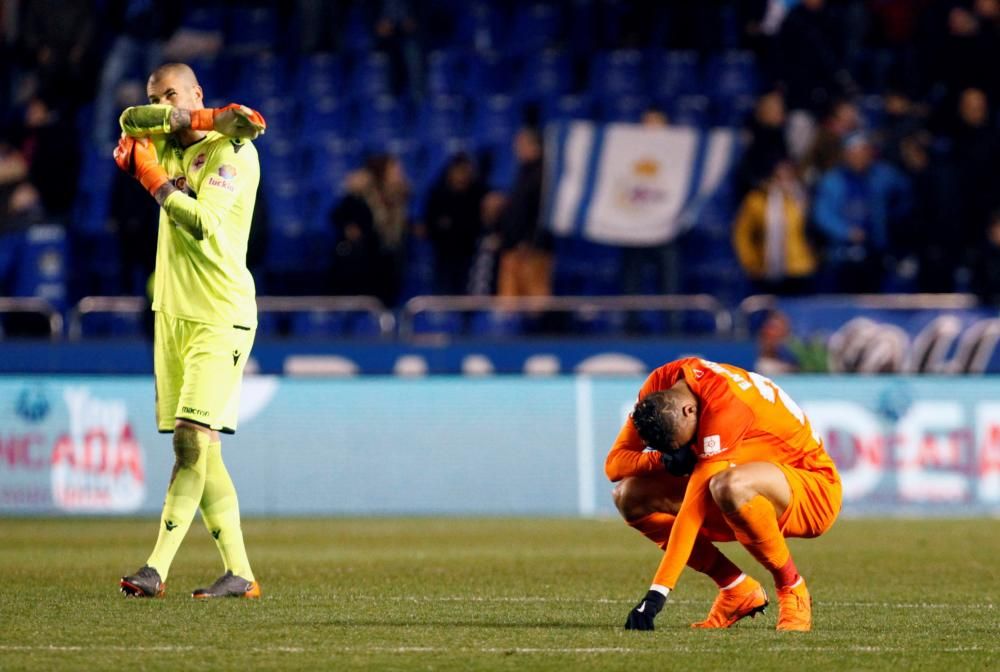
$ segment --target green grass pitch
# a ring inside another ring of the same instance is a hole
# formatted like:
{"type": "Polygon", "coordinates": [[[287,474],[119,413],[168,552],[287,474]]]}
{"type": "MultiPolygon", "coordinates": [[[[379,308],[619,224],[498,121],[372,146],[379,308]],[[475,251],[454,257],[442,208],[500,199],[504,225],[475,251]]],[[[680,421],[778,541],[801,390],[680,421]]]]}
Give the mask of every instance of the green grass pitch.
{"type": "MultiPolygon", "coordinates": [[[[705,577],[686,572],[652,633],[625,632],[621,627],[628,611],[644,593],[660,556],[654,546],[618,521],[558,519],[248,519],[244,523],[248,546],[264,591],[262,601],[193,602],[188,593],[221,573],[217,554],[205,529],[197,522],[175,562],[164,600],[124,599],[117,591],[117,577],[141,565],[155,538],[155,519],[0,519],[0,670],[344,670],[810,670],[1000,670],[1000,625],[997,582],[1000,571],[1000,520],[842,520],[822,539],[790,542],[799,568],[807,579],[815,602],[812,633],[775,633],[776,604],[765,614],[727,631],[694,631],[687,626],[705,615],[715,590],[705,577]]],[[[735,544],[724,544],[723,549],[755,577],[765,579],[764,572],[735,544]]]]}

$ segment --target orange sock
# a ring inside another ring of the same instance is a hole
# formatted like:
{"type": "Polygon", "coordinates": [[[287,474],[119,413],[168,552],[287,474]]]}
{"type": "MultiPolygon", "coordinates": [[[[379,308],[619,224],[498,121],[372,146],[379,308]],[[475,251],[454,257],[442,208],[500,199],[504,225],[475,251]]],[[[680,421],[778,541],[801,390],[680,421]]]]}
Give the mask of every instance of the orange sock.
{"type": "MultiPolygon", "coordinates": [[[[742,574],[741,570],[724,555],[710,542],[699,535],[696,539],[691,555],[687,562],[687,566],[710,577],[720,587],[725,587],[735,582],[742,574]]],[[[636,529],[665,551],[675,516],[671,514],[656,512],[634,521],[625,521],[632,527],[636,529]]]]}
{"type": "Polygon", "coordinates": [[[759,494],[734,512],[724,512],[725,518],[734,532],[737,539],[750,553],[759,562],[772,573],[777,588],[789,586],[795,583],[799,577],[786,542],[778,526],[776,512],[771,502],[759,494]]]}

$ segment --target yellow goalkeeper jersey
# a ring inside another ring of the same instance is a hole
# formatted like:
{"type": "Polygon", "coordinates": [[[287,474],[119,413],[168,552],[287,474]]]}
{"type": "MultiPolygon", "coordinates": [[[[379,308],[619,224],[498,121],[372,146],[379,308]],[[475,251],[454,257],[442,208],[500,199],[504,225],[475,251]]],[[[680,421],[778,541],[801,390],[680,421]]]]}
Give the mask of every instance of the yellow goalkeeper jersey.
{"type": "Polygon", "coordinates": [[[225,326],[255,327],[257,322],[254,279],[246,266],[247,245],[260,173],[258,154],[251,142],[227,137],[210,131],[204,139],[183,148],[172,135],[153,138],[161,164],[179,191],[166,198],[160,212],[152,308],[182,319],[225,326]]]}

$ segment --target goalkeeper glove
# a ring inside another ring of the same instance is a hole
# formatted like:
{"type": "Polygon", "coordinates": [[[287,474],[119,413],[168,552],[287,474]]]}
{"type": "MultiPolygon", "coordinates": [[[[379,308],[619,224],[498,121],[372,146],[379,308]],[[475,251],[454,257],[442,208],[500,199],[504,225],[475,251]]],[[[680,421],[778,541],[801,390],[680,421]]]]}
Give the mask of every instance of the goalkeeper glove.
{"type": "Polygon", "coordinates": [[[650,631],[654,630],[654,620],[656,616],[662,609],[666,602],[666,596],[659,592],[654,590],[650,590],[639,604],[630,612],[624,627],[628,630],[643,630],[650,631]]]}
{"type": "Polygon", "coordinates": [[[675,450],[666,450],[661,452],[661,461],[668,472],[675,476],[683,477],[691,474],[697,462],[697,458],[693,450],[688,444],[675,450]]]}
{"type": "Polygon", "coordinates": [[[123,133],[121,138],[113,154],[115,161],[119,168],[136,179],[155,197],[157,192],[169,179],[165,171],[158,163],[155,149],[148,138],[133,138],[123,133]]]}
{"type": "Polygon", "coordinates": [[[229,137],[255,139],[264,133],[266,129],[266,122],[260,113],[248,107],[233,103],[221,108],[209,108],[191,111],[191,129],[196,130],[214,130],[229,137]]]}

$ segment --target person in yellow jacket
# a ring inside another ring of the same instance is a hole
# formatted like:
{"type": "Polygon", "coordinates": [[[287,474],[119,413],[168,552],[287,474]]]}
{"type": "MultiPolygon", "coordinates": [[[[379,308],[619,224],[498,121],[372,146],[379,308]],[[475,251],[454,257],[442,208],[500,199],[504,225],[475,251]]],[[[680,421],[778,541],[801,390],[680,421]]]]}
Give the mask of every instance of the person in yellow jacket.
{"type": "Polygon", "coordinates": [[[741,266],[754,283],[758,293],[799,294],[809,292],[817,268],[817,258],[807,237],[806,228],[808,210],[804,191],[790,162],[779,162],[770,177],[757,188],[749,192],[742,202],[733,227],[732,241],[741,266]]]}

